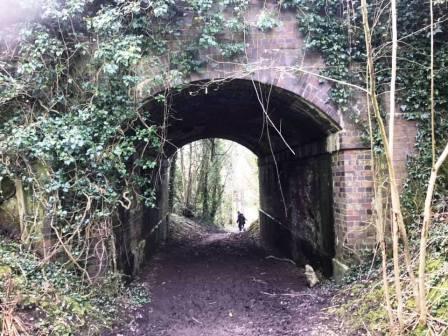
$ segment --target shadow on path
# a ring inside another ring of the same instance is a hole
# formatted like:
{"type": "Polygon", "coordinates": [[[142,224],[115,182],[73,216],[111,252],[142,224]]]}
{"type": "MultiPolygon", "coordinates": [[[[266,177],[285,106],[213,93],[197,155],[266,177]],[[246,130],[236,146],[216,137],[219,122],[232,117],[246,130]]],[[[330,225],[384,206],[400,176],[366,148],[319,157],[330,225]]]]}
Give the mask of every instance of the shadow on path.
{"type": "Polygon", "coordinates": [[[337,331],[338,322],[321,311],[330,304],[331,292],[324,288],[308,289],[302,270],[289,263],[265,259],[266,253],[253,242],[246,233],[209,233],[198,237],[171,241],[156,255],[142,272],[141,280],[148,284],[152,302],[146,305],[129,318],[128,324],[115,330],[107,335],[190,336],[278,335],[343,335],[342,331],[337,331]]]}

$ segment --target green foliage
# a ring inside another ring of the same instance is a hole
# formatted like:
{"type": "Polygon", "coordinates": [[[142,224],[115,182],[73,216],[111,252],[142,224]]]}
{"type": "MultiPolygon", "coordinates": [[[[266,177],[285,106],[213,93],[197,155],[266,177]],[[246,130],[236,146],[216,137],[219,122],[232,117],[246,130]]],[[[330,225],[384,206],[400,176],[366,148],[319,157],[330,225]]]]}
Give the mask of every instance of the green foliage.
{"type": "MultiPolygon", "coordinates": [[[[36,334],[55,335],[68,335],[80,329],[92,334],[111,322],[110,318],[117,313],[118,296],[123,297],[123,289],[116,269],[115,234],[118,229],[117,209],[124,205],[144,204],[150,208],[156,203],[152,176],[157,166],[157,154],[163,141],[159,127],[151,122],[151,111],[142,111],[139,90],[153,92],[180,88],[190,74],[201,70],[207,61],[199,57],[201,50],[212,50],[228,59],[244,53],[243,34],[247,28],[243,16],[248,4],[248,0],[193,0],[180,3],[170,0],[105,2],[101,6],[89,0],[46,1],[39,20],[22,24],[10,33],[18,35],[12,49],[7,49],[11,41],[1,41],[0,68],[0,159],[1,202],[11,195],[6,185],[21,179],[29,201],[23,223],[29,235],[25,240],[34,247],[42,244],[42,226],[51,237],[48,253],[63,260],[64,264],[42,262],[37,256],[20,252],[20,245],[0,242],[0,277],[5,274],[13,279],[14,295],[22,298],[17,307],[38,314],[36,334]],[[102,277],[95,283],[86,285],[94,263],[102,277]],[[185,18],[191,18],[191,29],[185,33],[185,18]],[[187,34],[190,38],[184,41],[181,34],[187,34]],[[170,59],[164,58],[169,49],[170,59]]],[[[131,305],[148,303],[149,299],[144,289],[130,286],[124,297],[131,305]]],[[[163,94],[156,94],[153,99],[162,105],[170,103],[163,94]]],[[[4,300],[5,289],[0,287],[0,301],[4,300]]]]}
{"type": "MultiPolygon", "coordinates": [[[[21,28],[17,50],[2,49],[1,60],[5,71],[0,72],[0,107],[4,112],[0,118],[0,177],[22,180],[35,201],[35,210],[51,220],[52,230],[61,236],[69,237],[70,242],[64,250],[79,263],[78,267],[87,267],[90,253],[95,253],[84,238],[99,239],[103,249],[111,254],[107,259],[110,267],[116,264],[112,246],[114,241],[113,220],[117,207],[130,200],[131,204],[142,202],[148,206],[154,205],[155,196],[150,173],[157,168],[156,153],[162,143],[158,127],[150,123],[150,111],[142,111],[136,90],[141,83],[145,83],[145,90],[179,87],[191,73],[199,71],[206,61],[199,58],[200,50],[214,49],[225,58],[232,58],[243,53],[245,46],[240,38],[246,28],[243,15],[248,5],[248,0],[190,0],[180,4],[172,0],[158,0],[147,3],[138,1],[119,1],[98,6],[88,0],[46,1],[39,21],[24,23],[21,28]],[[178,39],[184,32],[184,17],[190,17],[193,23],[189,33],[190,41],[178,39]],[[169,45],[171,56],[167,64],[159,57],[167,52],[168,41],[180,41],[169,45]]],[[[26,217],[27,225],[35,225],[35,218],[26,217]]],[[[156,96],[162,105],[167,103],[163,96],[156,96]]]]}
{"type": "MultiPolygon", "coordinates": [[[[330,310],[345,319],[350,330],[377,332],[384,332],[389,329],[387,312],[384,304],[378,304],[384,301],[384,290],[382,284],[381,256],[377,256],[372,258],[373,264],[361,265],[353,269],[344,277],[345,281],[341,297],[335,297],[335,308],[330,310]]],[[[436,239],[429,246],[431,258],[427,261],[426,270],[429,284],[428,301],[431,308],[431,315],[434,320],[446,321],[448,317],[448,284],[447,280],[448,274],[448,258],[444,248],[440,249],[441,240],[446,239],[447,228],[442,228],[443,232],[438,232],[434,235],[436,239]]],[[[403,287],[405,307],[411,310],[415,310],[415,299],[410,284],[403,287]]],[[[417,326],[413,327],[413,323],[418,321],[411,320],[409,329],[404,333],[415,336],[426,335],[428,331],[427,327],[417,326]]],[[[392,308],[396,309],[395,291],[392,278],[389,277],[389,286],[392,308]]],[[[440,333],[446,327],[442,324],[434,323],[431,328],[440,333]]],[[[393,267],[390,262],[387,267],[390,275],[393,267]]],[[[402,273],[405,273],[404,265],[402,265],[402,273]]]]}
{"type": "MultiPolygon", "coordinates": [[[[181,87],[190,74],[201,70],[207,61],[200,56],[206,51],[219,54],[224,58],[233,58],[243,54],[245,47],[243,36],[247,29],[244,19],[249,0],[187,0],[181,3],[171,0],[106,2],[101,6],[89,0],[46,1],[39,21],[26,23],[21,28],[16,48],[3,47],[0,62],[0,177],[2,181],[21,180],[46,218],[51,220],[53,232],[69,239],[68,252],[78,263],[78,269],[87,267],[92,251],[86,237],[101,242],[101,249],[108,252],[108,269],[113,269],[114,224],[112,219],[127,193],[132,204],[143,202],[148,206],[154,205],[155,196],[150,174],[157,166],[155,155],[163,140],[157,126],[151,124],[151,111],[142,111],[137,93],[143,84],[148,92],[181,87]],[[190,26],[187,42],[181,38],[186,25],[190,26]]],[[[410,161],[409,176],[403,200],[410,226],[419,223],[422,200],[431,165],[429,114],[429,53],[428,18],[419,14],[427,11],[427,4],[419,0],[399,1],[400,50],[398,79],[400,107],[405,117],[418,123],[417,156],[410,161]]],[[[299,28],[305,36],[306,47],[321,54],[326,65],[323,75],[354,84],[362,84],[364,79],[365,50],[359,15],[359,1],[352,1],[350,9],[342,0],[286,0],[279,3],[284,7],[298,11],[299,28]]],[[[436,52],[436,132],[438,145],[448,141],[448,46],[446,39],[447,21],[440,20],[435,28],[436,52]]],[[[381,3],[372,3],[370,12],[378,14],[373,39],[378,51],[376,62],[379,94],[386,92],[389,79],[388,47],[380,48],[389,37],[388,12],[378,10],[381,3]]],[[[333,84],[331,100],[360,127],[366,129],[365,123],[352,107],[353,91],[343,84],[333,84]]],[[[260,31],[269,32],[280,24],[272,11],[263,10],[256,24],[260,31]]],[[[437,190],[437,206],[443,206],[448,188],[448,168],[444,166],[437,190]]],[[[61,306],[82,315],[91,308],[83,306],[82,298],[71,297],[61,306]]],[[[205,216],[211,216],[215,205],[201,195],[197,203],[206,204],[205,216]]],[[[209,171],[210,181],[219,187],[219,165],[209,171]]],[[[442,1],[437,1],[435,9],[436,18],[442,17],[446,11],[442,1]]],[[[433,248],[435,253],[446,253],[446,242],[433,248]]],[[[169,103],[164,95],[155,95],[154,99],[161,104],[169,103]]],[[[69,269],[60,268],[60,273],[72,280],[69,269]]],[[[381,144],[376,133],[373,137],[381,154],[381,144]]],[[[28,225],[34,225],[34,218],[26,218],[28,225]]],[[[18,267],[7,264],[15,273],[18,267]]]]}
{"type": "MultiPolygon", "coordinates": [[[[417,1],[398,2],[398,22],[400,38],[405,37],[407,41],[399,47],[397,84],[400,109],[406,119],[416,121],[418,125],[417,144],[416,143],[417,156],[411,159],[408,165],[409,176],[403,199],[409,225],[414,225],[420,222],[420,215],[424,198],[424,193],[430,172],[431,158],[429,67],[430,46],[429,41],[429,17],[419,14],[428,11],[427,4],[417,1]]],[[[288,0],[283,2],[283,7],[299,9],[299,29],[306,35],[306,46],[311,50],[317,51],[323,56],[326,67],[322,74],[331,78],[363,86],[365,68],[356,64],[365,64],[364,35],[359,15],[359,1],[352,2],[352,7],[348,8],[340,0],[288,0]]],[[[448,100],[445,93],[448,89],[448,73],[447,69],[448,51],[445,33],[448,29],[446,21],[437,22],[435,30],[435,84],[436,134],[439,151],[448,140],[448,100]]],[[[390,78],[389,49],[384,47],[384,41],[390,40],[389,15],[387,11],[378,14],[371,42],[381,51],[376,55],[377,92],[381,94],[385,92],[390,78]]],[[[367,138],[367,125],[351,107],[350,101],[354,91],[344,85],[334,84],[331,93],[333,102],[364,130],[367,138]]],[[[440,200],[446,195],[448,176],[445,169],[439,178],[436,198],[440,200]]],[[[377,129],[373,135],[376,153],[382,154],[382,147],[377,129]]],[[[372,16],[379,12],[380,3],[372,3],[368,9],[372,16]]],[[[441,6],[435,6],[435,19],[442,17],[446,10],[441,6]]]]}
{"type": "MultiPolygon", "coordinates": [[[[345,13],[344,4],[339,0],[333,0],[329,1],[321,0],[293,0],[283,2],[284,7],[299,9],[298,19],[299,29],[306,35],[306,43],[305,47],[313,51],[317,51],[322,54],[326,67],[322,74],[337,80],[351,82],[355,78],[354,73],[349,71],[351,62],[362,59],[362,40],[355,42],[350,39],[350,25],[354,23],[355,18],[345,19],[344,15],[345,13]]],[[[335,84],[331,92],[331,98],[344,112],[348,111],[349,96],[351,91],[345,85],[335,84]]]]}
{"type": "Polygon", "coordinates": [[[118,305],[140,306],[148,302],[148,295],[145,289],[134,285],[125,289],[118,274],[114,273],[107,274],[90,287],[86,287],[78,273],[59,262],[43,263],[39,257],[28,252],[22,251],[21,245],[8,241],[0,240],[0,280],[2,284],[0,288],[0,302],[5,302],[8,283],[12,290],[9,294],[15,301],[15,310],[34,317],[30,334],[37,335],[69,335],[83,333],[91,335],[98,334],[106,327],[117,319],[118,305]]]}
{"type": "Polygon", "coordinates": [[[176,157],[173,187],[173,193],[174,209],[181,214],[186,210],[190,212],[198,218],[209,224],[223,224],[217,222],[219,214],[224,205],[223,194],[226,180],[225,175],[225,169],[230,160],[228,144],[224,140],[218,139],[207,139],[194,142],[182,148],[177,152],[176,157]],[[193,171],[198,173],[191,174],[193,171]]]}
{"type": "Polygon", "coordinates": [[[230,43],[226,44],[221,44],[221,55],[226,58],[230,58],[243,54],[246,47],[247,46],[243,43],[230,43]]]}
{"type": "MultiPolygon", "coordinates": [[[[401,52],[401,57],[398,66],[403,69],[402,74],[398,79],[400,85],[407,94],[400,95],[400,108],[409,120],[417,121],[418,128],[416,149],[419,155],[410,160],[408,167],[409,175],[406,192],[403,199],[409,223],[415,228],[415,224],[420,222],[427,182],[429,178],[432,159],[431,149],[429,69],[430,57],[429,30],[424,30],[409,37],[405,46],[401,52]]],[[[446,33],[448,29],[448,24],[444,21],[437,24],[434,30],[435,50],[435,109],[437,154],[448,141],[448,98],[446,94],[448,87],[448,73],[447,69],[448,61],[448,47],[446,41],[446,33]]],[[[403,14],[399,19],[398,24],[404,28],[403,35],[407,35],[421,27],[429,25],[429,18],[422,16],[411,16],[411,14],[426,11],[425,5],[417,1],[410,1],[399,6],[403,14]]],[[[437,203],[446,202],[448,186],[448,171],[443,168],[439,177],[435,198],[437,203]]],[[[446,8],[442,6],[436,6],[434,10],[436,19],[446,14],[446,8]]]]}
{"type": "Polygon", "coordinates": [[[260,14],[257,21],[256,25],[259,30],[263,32],[268,32],[275,28],[279,26],[279,22],[273,12],[265,10],[263,10],[260,14]]]}
{"type": "Polygon", "coordinates": [[[197,51],[201,49],[216,49],[225,58],[231,58],[242,54],[244,50],[244,45],[242,42],[242,34],[246,29],[243,16],[248,6],[248,0],[226,0],[222,1],[202,0],[190,0],[186,2],[189,6],[188,9],[193,12],[193,21],[195,24],[197,32],[197,41],[192,40],[194,47],[197,51]],[[222,38],[227,35],[230,36],[230,40],[227,38],[222,38]]]}

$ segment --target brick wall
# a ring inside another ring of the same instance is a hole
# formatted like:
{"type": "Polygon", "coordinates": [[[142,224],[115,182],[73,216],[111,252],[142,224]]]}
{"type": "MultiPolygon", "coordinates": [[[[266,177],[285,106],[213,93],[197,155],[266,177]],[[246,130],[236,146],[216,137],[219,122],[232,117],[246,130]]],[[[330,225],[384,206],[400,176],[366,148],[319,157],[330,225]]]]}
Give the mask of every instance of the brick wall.
{"type": "Polygon", "coordinates": [[[375,242],[375,229],[371,222],[373,191],[373,176],[371,166],[371,155],[369,149],[351,149],[347,150],[342,150],[333,154],[332,159],[333,195],[336,244],[336,253],[339,258],[345,259],[357,257],[362,249],[371,249],[375,242]]]}
{"type": "MultiPolygon", "coordinates": [[[[251,0],[246,19],[250,26],[246,37],[247,53],[244,57],[234,62],[227,62],[213,49],[201,52],[201,56],[208,61],[207,68],[200,72],[192,74],[188,81],[192,82],[224,78],[235,79],[249,79],[273,86],[273,90],[296,97],[296,101],[284,107],[300,113],[310,115],[320,123],[330,121],[339,128],[337,145],[330,150],[332,157],[333,209],[334,216],[336,255],[340,260],[359,255],[363,249],[371,249],[375,242],[375,230],[371,222],[373,190],[373,176],[369,146],[361,140],[362,131],[358,128],[330,102],[329,93],[331,89],[331,82],[321,81],[318,77],[303,71],[291,71],[291,67],[299,67],[317,74],[325,67],[321,55],[304,50],[304,38],[298,30],[299,23],[294,12],[281,11],[279,18],[281,25],[270,32],[262,33],[255,26],[262,8],[275,7],[275,3],[251,0]]],[[[395,158],[394,162],[400,184],[404,181],[406,174],[406,161],[409,154],[413,152],[416,130],[415,124],[404,120],[400,117],[396,120],[395,141],[395,158]]],[[[353,91],[350,104],[353,113],[358,114],[359,120],[366,120],[366,98],[364,93],[353,91]]],[[[266,182],[262,188],[268,210],[279,213],[270,200],[280,197],[275,190],[275,182],[266,182]]],[[[314,154],[304,145],[297,153],[304,157],[314,154]]],[[[278,236],[280,241],[282,235],[281,228],[276,232],[266,229],[271,237],[278,236]]],[[[143,100],[145,96],[156,92],[145,92],[143,85],[138,92],[143,100]]],[[[261,176],[261,180],[269,178],[272,174],[265,169],[261,176]]],[[[191,20],[188,15],[184,17],[186,27],[191,20]]],[[[185,36],[192,34],[185,28],[185,36]]],[[[151,82],[151,75],[146,75],[147,80],[151,82]]],[[[279,153],[279,161],[284,160],[279,153]]],[[[331,132],[337,131],[334,127],[331,132]]]]}

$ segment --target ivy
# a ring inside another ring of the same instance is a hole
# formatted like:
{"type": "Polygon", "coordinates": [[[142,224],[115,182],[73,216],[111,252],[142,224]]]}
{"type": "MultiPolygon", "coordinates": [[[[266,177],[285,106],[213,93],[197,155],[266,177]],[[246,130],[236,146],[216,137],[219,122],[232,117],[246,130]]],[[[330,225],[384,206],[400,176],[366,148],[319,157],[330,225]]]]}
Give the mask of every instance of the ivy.
{"type": "Polygon", "coordinates": [[[264,10],[260,13],[256,25],[259,30],[263,32],[268,32],[275,28],[279,26],[279,22],[276,18],[274,13],[270,11],[264,10]]]}
{"type": "MultiPolygon", "coordinates": [[[[163,142],[157,125],[151,125],[151,111],[143,111],[137,98],[137,90],[152,92],[165,88],[180,88],[192,73],[202,71],[208,60],[200,56],[206,53],[232,59],[244,54],[244,35],[249,32],[244,17],[249,5],[249,0],[121,0],[100,3],[89,0],[45,1],[40,21],[24,23],[21,27],[16,49],[3,48],[0,60],[0,164],[1,202],[12,195],[5,186],[16,180],[22,182],[46,217],[52,220],[53,230],[70,239],[70,252],[79,262],[78,268],[86,268],[92,252],[87,237],[99,238],[109,255],[107,268],[114,268],[113,242],[116,210],[127,198],[134,204],[141,202],[148,206],[154,206],[156,198],[151,176],[157,165],[156,154],[163,142]]],[[[429,60],[428,19],[420,14],[427,11],[427,4],[419,0],[399,1],[398,25],[400,29],[399,68],[399,107],[405,118],[418,122],[417,155],[408,163],[409,176],[403,198],[409,225],[418,224],[423,195],[431,164],[429,109],[429,60]]],[[[342,0],[283,0],[277,4],[285,9],[297,11],[298,26],[305,39],[307,49],[321,53],[325,64],[324,76],[355,84],[363,84],[365,57],[363,34],[360,28],[359,1],[353,0],[350,7],[342,0]]],[[[436,134],[439,145],[448,141],[448,21],[439,20],[435,29],[436,51],[436,134]]],[[[388,16],[386,11],[377,17],[373,38],[377,53],[376,70],[379,94],[386,92],[390,77],[388,47],[382,48],[385,41],[390,40],[388,16]]],[[[363,129],[367,128],[357,111],[351,110],[354,92],[345,85],[333,84],[330,99],[353,121],[363,129]]],[[[265,9],[259,15],[256,26],[261,32],[269,32],[281,24],[272,11],[265,9]]],[[[437,190],[437,203],[442,204],[448,189],[448,167],[444,166],[437,190]]],[[[436,1],[436,19],[446,14],[443,1],[436,1]]],[[[169,100],[162,93],[149,97],[160,104],[168,104],[169,100]]],[[[375,151],[381,154],[382,148],[379,136],[374,133],[375,151]]],[[[369,11],[376,14],[380,4],[373,3],[369,11]]],[[[31,227],[34,220],[27,219],[31,227]]]]}
{"type": "MultiPolygon", "coordinates": [[[[359,84],[361,79],[358,73],[349,70],[355,62],[365,61],[365,56],[362,36],[350,37],[354,34],[353,30],[357,23],[357,16],[347,16],[346,9],[343,2],[339,0],[288,0],[282,3],[285,8],[292,8],[298,10],[298,22],[299,30],[305,35],[305,47],[310,50],[319,52],[323,57],[326,66],[322,73],[324,76],[341,81],[359,84]]],[[[352,92],[347,86],[340,84],[334,84],[331,91],[331,99],[341,110],[352,118],[355,122],[359,124],[358,116],[349,111],[350,107],[350,99],[352,92]]],[[[355,6],[358,1],[354,1],[355,6]]]]}
{"type": "MultiPolygon", "coordinates": [[[[407,119],[416,121],[418,128],[416,145],[417,155],[410,160],[408,166],[409,177],[405,194],[403,198],[409,223],[413,225],[420,222],[421,209],[423,208],[424,193],[429,176],[432,162],[431,148],[429,70],[430,58],[429,30],[420,30],[420,33],[409,35],[413,32],[429,25],[429,17],[418,15],[411,17],[412,13],[420,13],[428,11],[427,5],[417,1],[410,1],[405,3],[400,3],[399,10],[402,14],[398,18],[398,23],[403,29],[402,36],[408,36],[406,43],[401,49],[399,56],[400,61],[398,65],[402,70],[398,79],[398,83],[405,93],[400,95],[400,108],[407,119]]],[[[434,65],[435,71],[435,89],[436,132],[437,154],[448,140],[448,82],[448,73],[447,69],[448,61],[448,51],[446,35],[448,24],[444,21],[438,23],[434,31],[435,49],[434,65]]],[[[443,202],[447,196],[448,184],[448,168],[446,164],[441,170],[436,191],[436,202],[443,202]]],[[[436,20],[446,14],[446,8],[440,5],[434,8],[436,20]]]]}
{"type": "Polygon", "coordinates": [[[118,307],[125,305],[137,308],[148,302],[148,292],[141,286],[132,286],[126,289],[122,285],[119,274],[109,273],[99,281],[98,286],[94,288],[87,288],[75,271],[66,268],[59,261],[43,264],[39,257],[23,250],[21,245],[0,238],[0,258],[3,262],[0,266],[0,279],[4,285],[0,289],[0,300],[4,303],[9,302],[13,294],[18,296],[17,305],[21,310],[35,310],[39,317],[35,319],[33,328],[30,332],[34,334],[57,335],[72,335],[82,333],[93,335],[97,335],[114,321],[116,321],[119,311],[118,307]],[[10,292],[6,292],[9,284],[10,292]]]}
{"type": "MultiPolygon", "coordinates": [[[[0,80],[0,105],[3,112],[0,118],[0,174],[3,181],[21,180],[34,199],[33,204],[52,220],[52,230],[65,237],[70,237],[70,254],[79,261],[78,268],[88,266],[83,260],[89,260],[90,255],[88,236],[95,238],[96,232],[104,232],[103,249],[111,254],[108,267],[115,265],[113,252],[114,219],[117,207],[129,201],[133,204],[141,202],[148,206],[154,206],[155,194],[151,176],[157,165],[156,154],[163,142],[158,127],[150,122],[150,111],[142,111],[135,92],[144,83],[144,90],[180,87],[191,73],[200,71],[207,61],[200,57],[201,50],[213,50],[224,58],[233,58],[243,53],[245,48],[242,37],[247,28],[244,22],[244,14],[248,6],[248,0],[189,0],[178,2],[172,0],[104,2],[100,5],[89,0],[46,1],[39,21],[23,23],[16,50],[2,49],[0,80]],[[180,38],[185,32],[185,17],[190,17],[193,23],[188,33],[189,41],[180,38]],[[169,49],[170,57],[167,62],[164,57],[169,49]]],[[[168,103],[162,94],[152,97],[163,105],[168,103]]],[[[30,226],[35,225],[33,219],[27,219],[30,226]]],[[[29,239],[42,239],[38,236],[29,239]]]]}
{"type": "MultiPolygon", "coordinates": [[[[400,109],[406,119],[416,121],[418,125],[416,144],[417,155],[410,159],[408,166],[408,178],[403,199],[409,226],[420,222],[420,217],[426,185],[429,177],[431,164],[431,144],[429,104],[429,63],[430,47],[428,34],[429,18],[420,14],[428,11],[427,4],[416,0],[398,2],[398,26],[401,34],[400,38],[405,38],[399,49],[399,55],[397,84],[399,93],[398,97],[400,109]]],[[[282,2],[284,7],[299,10],[298,18],[299,28],[305,35],[307,48],[319,52],[323,57],[326,66],[322,75],[342,81],[363,85],[364,80],[363,67],[365,62],[364,38],[359,15],[359,1],[352,1],[349,7],[341,0],[287,0],[282,2]]],[[[436,76],[435,81],[437,89],[435,93],[436,117],[436,136],[439,144],[444,144],[448,139],[448,101],[446,93],[448,89],[448,73],[447,69],[448,51],[445,34],[448,29],[446,21],[437,22],[435,33],[436,48],[435,61],[436,76]]],[[[390,80],[390,70],[388,49],[383,47],[384,41],[390,40],[389,19],[387,12],[377,16],[372,38],[373,45],[381,51],[376,58],[377,92],[381,94],[388,90],[388,84],[390,80]]],[[[367,139],[367,126],[355,111],[350,110],[351,89],[343,85],[336,84],[332,86],[331,99],[348,117],[364,130],[367,139]]],[[[443,199],[448,189],[448,169],[444,169],[439,179],[437,199],[443,199]]],[[[378,131],[373,134],[375,150],[379,155],[383,151],[378,131]]],[[[435,18],[442,17],[445,10],[443,6],[435,6],[435,18]]],[[[370,5],[369,12],[376,15],[379,4],[374,3],[370,5]]]]}

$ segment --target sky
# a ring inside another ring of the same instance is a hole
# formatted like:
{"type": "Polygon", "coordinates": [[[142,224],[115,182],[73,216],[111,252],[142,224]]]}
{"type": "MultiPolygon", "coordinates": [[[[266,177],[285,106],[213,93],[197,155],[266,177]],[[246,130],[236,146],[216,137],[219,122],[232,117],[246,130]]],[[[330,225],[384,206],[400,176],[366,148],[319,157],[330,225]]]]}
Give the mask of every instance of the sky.
{"type": "Polygon", "coordinates": [[[236,221],[236,211],[242,211],[248,221],[248,224],[258,219],[259,195],[258,166],[256,156],[248,149],[236,143],[228,142],[232,144],[230,153],[231,159],[231,177],[226,185],[226,193],[233,195],[232,200],[233,215],[236,221]]]}
{"type": "Polygon", "coordinates": [[[38,13],[41,2],[41,0],[0,0],[0,28],[4,28],[12,24],[28,18],[32,17],[38,13]]]}

